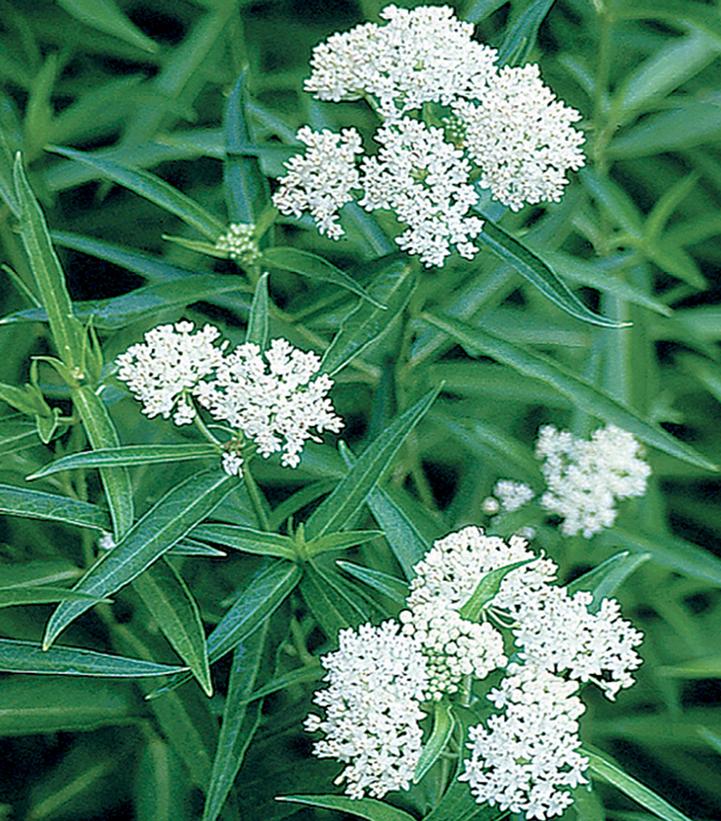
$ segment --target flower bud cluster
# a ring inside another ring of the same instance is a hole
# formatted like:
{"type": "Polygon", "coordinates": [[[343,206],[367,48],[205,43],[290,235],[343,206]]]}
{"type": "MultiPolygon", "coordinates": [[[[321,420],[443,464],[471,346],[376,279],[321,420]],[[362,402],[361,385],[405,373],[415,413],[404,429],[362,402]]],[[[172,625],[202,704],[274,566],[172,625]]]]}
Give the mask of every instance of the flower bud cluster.
{"type": "Polygon", "coordinates": [[[231,223],[225,233],[218,237],[215,246],[217,250],[227,253],[228,257],[242,265],[251,265],[259,261],[261,254],[255,234],[255,224],[231,223]]]}
{"type": "Polygon", "coordinates": [[[254,343],[245,343],[228,352],[228,340],[216,345],[221,331],[209,324],[196,332],[191,322],[180,322],[175,325],[158,326],[145,334],[144,341],[134,345],[118,357],[118,376],[142,404],[145,415],[171,417],[177,425],[191,423],[197,416],[196,402],[217,421],[230,425],[235,433],[222,455],[222,467],[230,475],[242,475],[241,441],[243,437],[254,442],[263,458],[281,450],[283,466],[297,467],[306,440],[317,438],[312,430],[338,432],[343,425],[327,395],[334,383],[326,374],[318,375],[321,360],[316,354],[299,350],[284,339],[274,339],[264,353],[254,343]]]}

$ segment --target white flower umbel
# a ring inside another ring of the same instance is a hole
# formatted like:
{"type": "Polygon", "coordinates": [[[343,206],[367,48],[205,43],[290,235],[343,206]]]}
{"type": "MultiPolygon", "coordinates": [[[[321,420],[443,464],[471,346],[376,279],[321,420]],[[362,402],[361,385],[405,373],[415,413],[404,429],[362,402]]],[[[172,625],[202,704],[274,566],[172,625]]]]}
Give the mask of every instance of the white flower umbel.
{"type": "Polygon", "coordinates": [[[478,197],[469,181],[470,165],[463,157],[461,151],[445,141],[442,130],[411,119],[403,119],[396,123],[388,123],[379,129],[375,137],[381,148],[377,155],[363,159],[361,184],[365,193],[359,203],[367,210],[392,209],[400,222],[408,227],[395,241],[410,254],[417,254],[426,266],[441,266],[454,247],[466,258],[471,258],[479,251],[472,241],[481,231],[484,222],[476,216],[468,216],[469,208],[477,202],[478,197]]]}
{"type": "Polygon", "coordinates": [[[231,223],[226,233],[221,235],[216,241],[215,247],[220,251],[226,252],[229,258],[244,265],[250,265],[255,263],[260,259],[261,253],[255,235],[255,224],[231,223]]]}
{"type": "Polygon", "coordinates": [[[291,157],[285,164],[288,173],[281,178],[279,187],[273,196],[273,202],[281,213],[299,217],[305,212],[309,212],[321,233],[332,239],[339,239],[344,232],[338,221],[338,213],[341,207],[352,199],[352,190],[358,188],[359,174],[356,165],[356,155],[362,153],[361,137],[354,128],[343,129],[339,134],[326,129],[316,132],[306,126],[298,130],[297,137],[308,149],[302,154],[291,157]]]}
{"type": "Polygon", "coordinates": [[[135,344],[117,358],[118,378],[126,383],[136,399],[142,403],[144,413],[151,418],[159,415],[167,419],[173,412],[173,420],[178,425],[191,423],[197,413],[188,398],[203,379],[213,372],[223,358],[223,348],[228,344],[215,345],[220,335],[219,329],[209,324],[196,331],[192,322],[183,321],[172,325],[160,325],[145,334],[143,342],[135,344]]]}
{"type": "Polygon", "coordinates": [[[339,650],[323,657],[321,661],[327,672],[325,679],[330,686],[315,693],[314,702],[325,711],[324,718],[313,713],[307,717],[305,727],[310,732],[321,731],[326,737],[314,744],[314,754],[322,758],[335,758],[347,765],[336,782],[346,781],[346,792],[353,798],[362,798],[366,793],[381,799],[388,791],[409,788],[421,751],[422,733],[420,722],[425,715],[419,707],[429,679],[425,659],[411,639],[400,634],[397,623],[389,621],[377,627],[365,624],[356,631],[349,629],[339,633],[339,650]]]}
{"type": "Polygon", "coordinates": [[[334,101],[353,99],[365,96],[375,98],[379,112],[384,118],[396,118],[431,101],[447,105],[459,97],[475,98],[483,94],[496,57],[494,50],[473,40],[473,24],[458,20],[450,6],[423,6],[409,10],[390,5],[380,12],[387,25],[363,24],[345,33],[335,34],[315,48],[311,59],[312,73],[305,85],[306,90],[314,93],[319,99],[334,101]]]}
{"type": "Polygon", "coordinates": [[[551,425],[540,428],[535,454],[544,460],[542,468],[547,487],[540,504],[547,510],[562,517],[561,531],[566,535],[582,534],[586,539],[614,524],[617,515],[616,500],[643,496],[651,469],[641,456],[641,446],[630,433],[611,425],[594,432],[590,440],[576,438],[569,431],[560,431],[551,425]]]}
{"type": "Polygon", "coordinates": [[[620,689],[629,687],[635,682],[630,673],[641,665],[641,659],[633,649],[642,642],[643,635],[620,616],[620,604],[614,599],[604,599],[597,613],[590,612],[589,607],[593,598],[590,593],[580,591],[570,596],[565,588],[549,586],[537,596],[526,601],[519,614],[514,636],[524,658],[555,673],[566,673],[573,679],[583,682],[593,681],[612,701],[620,689]]]}
{"type": "Polygon", "coordinates": [[[498,499],[500,507],[504,512],[515,512],[532,500],[535,494],[532,488],[525,483],[505,479],[497,481],[493,490],[494,496],[498,499]]]}
{"type": "Polygon", "coordinates": [[[499,688],[488,695],[496,707],[505,709],[504,715],[492,715],[485,723],[471,728],[469,732],[471,754],[466,763],[466,768],[460,779],[466,781],[479,804],[489,803],[502,809],[524,814],[527,819],[545,819],[560,815],[573,801],[570,790],[586,781],[584,774],[589,762],[579,752],[578,719],[585,709],[577,695],[578,683],[567,681],[533,665],[511,664],[499,688]]]}
{"type": "MultiPolygon", "coordinates": [[[[509,544],[497,537],[487,537],[481,528],[467,527],[436,542],[423,560],[414,567],[415,576],[411,582],[407,608],[400,616],[405,634],[413,637],[428,658],[430,677],[427,698],[438,699],[445,693],[451,694],[457,691],[463,678],[468,675],[480,680],[506,663],[502,637],[498,630],[487,623],[480,624],[462,617],[461,610],[487,572],[518,562],[535,558],[522,538],[512,537],[509,544]]],[[[494,606],[513,610],[554,576],[556,566],[546,559],[538,559],[530,564],[509,572],[493,602],[494,606]]]]}
{"type": "Polygon", "coordinates": [[[521,67],[504,67],[495,73],[477,102],[457,101],[452,110],[460,120],[465,131],[464,143],[472,159],[482,170],[481,186],[489,189],[495,198],[515,211],[528,204],[560,200],[567,182],[566,171],[579,169],[585,162],[580,146],[584,141],[583,134],[571,125],[580,119],[580,113],[557,100],[553,92],[541,81],[538,65],[528,65],[521,67]]]}
{"type": "Polygon", "coordinates": [[[196,393],[199,402],[216,420],[225,422],[255,442],[261,455],[265,457],[282,450],[282,465],[296,468],[305,442],[309,439],[317,440],[311,430],[339,432],[344,423],[334,412],[333,406],[327,395],[334,383],[326,374],[318,375],[321,360],[316,354],[299,350],[284,339],[275,339],[263,355],[257,345],[250,343],[241,344],[217,364],[214,379],[199,386],[196,393]]]}

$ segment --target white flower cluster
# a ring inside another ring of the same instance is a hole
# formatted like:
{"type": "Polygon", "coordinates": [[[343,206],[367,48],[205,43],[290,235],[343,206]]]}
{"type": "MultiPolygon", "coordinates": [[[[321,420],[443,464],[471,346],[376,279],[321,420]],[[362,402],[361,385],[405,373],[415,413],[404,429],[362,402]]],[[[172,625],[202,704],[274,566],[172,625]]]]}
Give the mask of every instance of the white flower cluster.
{"type": "Polygon", "coordinates": [[[470,212],[479,200],[473,181],[491,190],[492,195],[516,211],[524,204],[559,200],[566,184],[565,172],[583,166],[582,134],[571,126],[581,115],[558,100],[541,81],[538,66],[496,68],[497,52],[473,39],[473,25],[458,20],[450,6],[423,6],[410,10],[389,6],[380,13],[386,24],[362,24],[344,33],[336,33],[315,48],[311,60],[312,72],[304,87],[322,100],[335,101],[365,98],[384,122],[373,137],[379,148],[376,155],[362,159],[360,177],[355,156],[362,153],[359,134],[352,128],[338,134],[301,128],[297,136],[308,148],[304,156],[291,158],[273,201],[283,213],[298,217],[309,211],[321,232],[336,240],[344,233],[338,222],[338,209],[355,197],[368,210],[391,210],[406,228],[397,239],[398,245],[428,266],[440,266],[454,249],[469,259],[479,250],[473,243],[484,223],[470,212]],[[446,110],[445,131],[416,118],[413,113],[431,104],[446,110]]]}
{"type": "Polygon", "coordinates": [[[476,98],[484,93],[496,58],[496,51],[473,40],[473,25],[456,19],[450,6],[427,6],[409,10],[390,5],[380,12],[381,18],[387,21],[386,25],[365,24],[357,26],[346,33],[337,33],[315,48],[311,60],[312,73],[304,87],[320,99],[334,102],[362,97],[376,97],[381,115],[392,120],[429,102],[448,105],[458,97],[476,98]]]}
{"type": "Polygon", "coordinates": [[[537,64],[520,67],[505,67],[498,71],[476,103],[461,99],[453,105],[453,110],[465,132],[464,142],[468,153],[481,170],[480,186],[491,190],[494,197],[515,211],[528,204],[560,200],[568,180],[565,175],[568,170],[577,170],[584,165],[584,156],[580,147],[585,137],[571,125],[580,119],[580,113],[557,100],[551,90],[543,84],[537,64]]]}
{"type": "Polygon", "coordinates": [[[409,705],[447,698],[458,692],[462,681],[484,680],[491,671],[507,666],[505,679],[488,697],[502,713],[470,730],[471,752],[464,777],[480,804],[487,802],[543,820],[561,814],[572,800],[568,790],[584,782],[583,773],[589,763],[579,754],[578,719],[584,708],[577,694],[581,683],[594,682],[611,700],[620,688],[633,684],[631,673],[641,662],[634,650],[643,637],[620,617],[618,601],[604,598],[597,613],[590,612],[591,593],[571,593],[554,583],[557,567],[550,559],[536,557],[524,539],[514,536],[507,542],[471,525],[436,541],[422,561],[417,564],[404,609],[396,622],[341,633],[341,651],[323,659],[332,686],[316,695],[316,703],[326,708],[327,721],[311,715],[306,728],[325,731],[327,739],[316,746],[316,753],[350,763],[348,794],[359,798],[366,790],[378,797],[408,781],[418,760],[418,721],[424,716],[409,705]],[[477,621],[464,609],[489,572],[523,563],[506,572],[494,596],[492,589],[477,621]],[[512,629],[518,659],[508,665],[501,628],[512,629]],[[408,768],[401,779],[397,758],[402,748],[408,757],[408,768]],[[378,716],[363,711],[377,709],[378,716]],[[395,726],[391,716],[401,716],[395,726]]]}
{"type": "Polygon", "coordinates": [[[424,715],[420,707],[428,676],[425,659],[412,640],[400,634],[397,623],[389,621],[377,627],[365,624],[356,631],[348,629],[339,633],[339,650],[323,657],[321,661],[327,672],[328,688],[318,691],[314,698],[315,704],[324,709],[325,718],[312,714],[306,719],[305,728],[310,732],[321,731],[326,737],[314,744],[314,753],[319,757],[335,758],[347,764],[336,783],[346,781],[346,791],[352,798],[362,798],[366,792],[378,798],[395,789],[408,789],[421,753],[422,730],[419,724],[424,715]]]}
{"type": "Polygon", "coordinates": [[[645,494],[650,467],[642,458],[641,446],[631,434],[613,425],[595,431],[589,441],[574,437],[570,432],[557,430],[553,425],[541,427],[536,447],[536,455],[544,460],[542,468],[547,488],[541,499],[541,504],[545,509],[562,517],[561,531],[566,535],[582,534],[587,539],[603,529],[612,526],[617,516],[616,501],[645,494]]]}
{"type": "Polygon", "coordinates": [[[479,249],[471,241],[482,231],[482,219],[467,215],[470,207],[477,202],[478,196],[469,182],[470,166],[460,150],[445,141],[442,130],[412,119],[406,119],[385,124],[376,134],[376,139],[381,147],[377,155],[363,159],[361,183],[364,193],[359,203],[367,210],[390,209],[395,213],[399,221],[408,227],[395,241],[410,254],[418,254],[425,265],[441,266],[453,245],[462,256],[471,259],[479,249]]]}
{"type": "Polygon", "coordinates": [[[216,240],[215,246],[217,250],[227,253],[229,258],[244,265],[252,265],[260,259],[261,254],[255,234],[255,224],[231,223],[228,227],[227,231],[216,240]]]}
{"type": "Polygon", "coordinates": [[[493,493],[499,504],[500,508],[505,512],[514,512],[524,506],[534,498],[534,491],[530,486],[522,482],[517,482],[510,480],[500,480],[494,486],[493,493]]]}
{"type": "Polygon", "coordinates": [[[226,444],[222,459],[223,469],[231,475],[242,475],[242,455],[242,437],[253,440],[263,458],[282,450],[282,465],[297,467],[305,441],[316,438],[311,430],[339,432],[343,425],[327,395],[334,383],[326,374],[317,376],[321,359],[313,353],[296,349],[285,339],[275,339],[264,353],[253,343],[245,343],[228,352],[228,341],[215,344],[221,332],[211,324],[196,332],[191,322],[181,322],[174,325],[158,326],[145,334],[144,342],[134,345],[118,357],[119,376],[143,405],[143,412],[150,417],[158,415],[168,418],[172,412],[175,423],[179,425],[194,421],[197,414],[194,399],[217,421],[229,424],[237,435],[226,444]]]}
{"type": "Polygon", "coordinates": [[[353,198],[351,191],[359,187],[359,173],[356,166],[355,155],[362,153],[361,138],[357,131],[351,127],[338,134],[326,129],[316,133],[306,126],[297,132],[297,138],[308,147],[304,154],[293,156],[285,164],[288,171],[273,197],[273,202],[282,214],[300,217],[307,210],[315,221],[321,234],[325,234],[332,239],[337,239],[344,233],[338,221],[338,210],[353,198]]]}
{"type": "Polygon", "coordinates": [[[175,424],[182,425],[191,423],[195,417],[196,411],[189,397],[200,381],[212,373],[222,359],[227,342],[218,347],[214,344],[220,337],[220,329],[208,324],[196,332],[192,322],[183,321],[175,324],[157,326],[145,334],[144,341],[131,346],[128,350],[117,357],[118,378],[127,383],[130,390],[143,405],[143,413],[152,418],[159,415],[167,419],[172,413],[175,424]]]}
{"type": "Polygon", "coordinates": [[[529,819],[544,819],[559,815],[573,802],[568,790],[586,782],[584,774],[589,762],[579,752],[578,719],[585,709],[577,694],[578,686],[533,665],[511,664],[498,690],[492,690],[488,697],[497,707],[505,710],[504,714],[490,716],[485,727],[479,724],[469,730],[471,754],[459,779],[467,782],[478,803],[490,803],[515,813],[523,813],[529,819]]]}

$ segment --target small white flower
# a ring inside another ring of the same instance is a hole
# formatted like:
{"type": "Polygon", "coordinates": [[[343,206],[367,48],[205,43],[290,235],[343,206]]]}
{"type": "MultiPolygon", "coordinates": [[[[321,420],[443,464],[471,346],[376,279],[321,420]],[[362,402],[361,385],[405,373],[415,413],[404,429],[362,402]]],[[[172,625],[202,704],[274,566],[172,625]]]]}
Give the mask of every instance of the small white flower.
{"type": "Polygon", "coordinates": [[[198,386],[196,393],[199,402],[217,420],[225,422],[255,442],[261,455],[265,457],[282,450],[282,465],[297,467],[305,441],[316,438],[310,430],[339,432],[343,425],[342,419],[334,413],[333,405],[327,395],[334,383],[326,374],[318,375],[320,360],[316,354],[299,350],[283,339],[275,339],[263,355],[257,345],[250,343],[241,344],[216,365],[214,379],[198,386]]]}
{"type": "Polygon", "coordinates": [[[493,492],[495,496],[498,500],[502,509],[506,512],[513,512],[519,509],[532,500],[535,494],[531,487],[525,483],[508,480],[500,480],[495,484],[493,492]]]}
{"type": "Polygon", "coordinates": [[[298,131],[297,138],[308,147],[304,154],[291,157],[285,164],[288,173],[281,179],[279,188],[273,196],[273,202],[281,213],[298,217],[308,211],[316,223],[321,234],[325,234],[332,239],[339,239],[344,232],[338,221],[338,210],[352,199],[351,191],[359,186],[359,175],[356,165],[356,155],[362,153],[361,137],[354,128],[343,129],[340,134],[325,129],[317,133],[305,125],[298,131]]]}
{"type": "Polygon", "coordinates": [[[577,438],[567,431],[560,431],[551,425],[540,428],[535,454],[544,460],[542,468],[547,488],[541,499],[541,504],[545,509],[562,517],[561,531],[566,535],[582,534],[586,539],[614,524],[617,514],[616,501],[645,494],[650,468],[641,457],[641,447],[631,434],[613,425],[594,431],[590,441],[577,438]]]}
{"type": "Polygon", "coordinates": [[[106,551],[111,550],[117,545],[111,532],[103,531],[98,539],[97,544],[99,550],[106,551]]]}
{"type": "Polygon", "coordinates": [[[305,85],[307,91],[314,92],[319,99],[337,101],[369,96],[376,98],[381,116],[388,118],[396,118],[431,101],[447,105],[458,97],[474,98],[482,94],[496,58],[494,50],[473,40],[473,24],[457,20],[450,6],[423,6],[409,10],[390,5],[381,11],[380,16],[387,21],[386,25],[365,24],[355,27],[348,32],[335,34],[314,49],[311,61],[312,73],[305,85]]]}
{"type": "Polygon", "coordinates": [[[442,130],[411,119],[403,119],[397,122],[384,124],[374,136],[381,147],[377,155],[363,159],[361,183],[364,193],[360,203],[366,210],[391,209],[400,222],[408,227],[395,241],[410,254],[417,254],[426,266],[441,266],[454,247],[466,258],[473,258],[479,249],[471,242],[481,231],[484,222],[476,216],[468,216],[469,209],[478,201],[478,196],[469,181],[470,165],[463,157],[462,152],[446,141],[442,130]]]}
{"type": "Polygon", "coordinates": [[[244,265],[250,265],[258,261],[261,254],[255,235],[255,224],[231,223],[225,233],[218,237],[215,246],[219,251],[227,252],[229,258],[244,265]]]}
{"type": "Polygon", "coordinates": [[[392,790],[409,788],[421,753],[422,731],[419,722],[425,717],[419,705],[427,685],[428,674],[424,657],[409,638],[400,634],[397,623],[389,621],[377,627],[366,624],[356,630],[342,630],[339,635],[339,650],[323,657],[321,661],[327,672],[325,679],[330,685],[315,694],[314,703],[324,710],[324,717],[312,714],[306,720],[306,731],[321,731],[326,737],[314,744],[314,755],[323,758],[335,758],[347,765],[335,783],[346,782],[346,792],[353,798],[361,798],[367,793],[379,799],[392,790]]]}
{"type": "Polygon", "coordinates": [[[578,720],[585,708],[576,694],[578,686],[531,664],[510,664],[508,674],[497,690],[491,691],[488,697],[497,707],[505,710],[504,715],[492,715],[485,723],[471,728],[469,732],[471,754],[466,763],[466,769],[459,779],[466,781],[479,804],[489,803],[514,813],[523,813],[527,819],[545,819],[560,815],[573,801],[570,790],[587,781],[584,775],[589,761],[579,753],[578,720]]]}
{"type": "Polygon", "coordinates": [[[453,104],[453,110],[465,129],[465,145],[471,158],[482,170],[481,186],[490,189],[494,197],[515,211],[523,207],[524,203],[535,204],[544,201],[559,201],[567,181],[565,172],[583,167],[585,160],[580,147],[584,140],[583,134],[571,125],[580,119],[579,112],[563,104],[541,80],[538,65],[529,64],[522,67],[504,67],[489,79],[486,89],[476,102],[461,100],[453,104]]]}
{"type": "Polygon", "coordinates": [[[238,477],[242,476],[243,458],[237,452],[230,451],[223,453],[221,461],[223,470],[229,475],[238,477]]]}
{"type": "Polygon", "coordinates": [[[219,329],[209,324],[195,332],[193,323],[184,321],[171,325],[160,325],[145,334],[143,342],[135,344],[117,358],[118,378],[126,383],[133,394],[143,405],[143,412],[150,418],[160,415],[167,419],[175,409],[173,419],[178,426],[194,421],[195,410],[188,397],[205,377],[212,373],[222,359],[222,351],[227,343],[222,343],[219,347],[214,344],[220,335],[219,329]]]}
{"type": "Polygon", "coordinates": [[[514,630],[517,646],[522,649],[522,656],[554,673],[567,673],[573,679],[583,682],[591,681],[599,686],[608,698],[613,699],[620,689],[630,687],[634,681],[630,673],[641,665],[641,659],[633,649],[641,643],[644,636],[620,616],[620,604],[614,599],[604,599],[598,612],[593,614],[589,609],[593,596],[586,592],[578,592],[572,596],[562,587],[549,586],[537,596],[525,602],[518,615],[518,623],[514,630]]]}

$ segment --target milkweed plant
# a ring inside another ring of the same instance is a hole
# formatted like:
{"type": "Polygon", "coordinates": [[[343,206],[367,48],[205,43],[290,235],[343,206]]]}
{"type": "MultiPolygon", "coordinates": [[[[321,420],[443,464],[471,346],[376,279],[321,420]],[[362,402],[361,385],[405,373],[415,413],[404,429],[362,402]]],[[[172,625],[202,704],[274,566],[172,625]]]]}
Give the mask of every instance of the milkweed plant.
{"type": "Polygon", "coordinates": [[[709,819],[718,817],[721,745],[718,502],[721,313],[718,307],[718,89],[721,22],[715,4],[597,0],[484,0],[451,5],[305,4],[284,0],[99,4],[63,1],[10,8],[2,25],[0,144],[0,242],[3,253],[0,513],[0,818],[177,819],[432,821],[709,819]]]}

